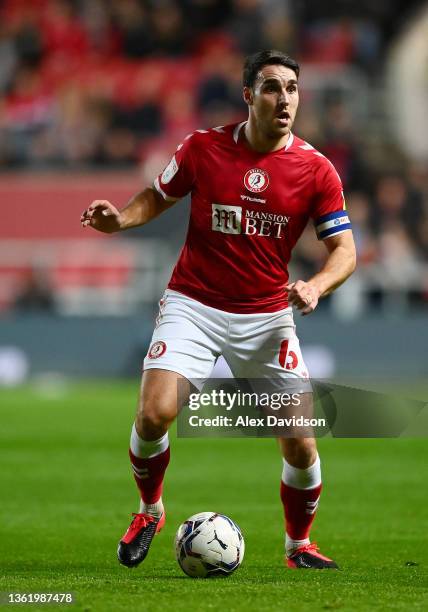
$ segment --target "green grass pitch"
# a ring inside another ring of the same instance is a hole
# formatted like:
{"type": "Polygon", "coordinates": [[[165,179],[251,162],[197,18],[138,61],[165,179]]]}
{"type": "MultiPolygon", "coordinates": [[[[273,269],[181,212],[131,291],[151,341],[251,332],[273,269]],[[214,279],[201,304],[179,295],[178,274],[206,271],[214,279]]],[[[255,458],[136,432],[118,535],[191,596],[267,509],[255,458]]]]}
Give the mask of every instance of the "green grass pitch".
{"type": "MultiPolygon", "coordinates": [[[[341,571],[291,571],[283,567],[283,520],[279,497],[280,459],[274,440],[184,440],[171,435],[172,457],[165,484],[164,496],[167,512],[167,525],[154,542],[145,563],[133,571],[119,565],[116,559],[117,542],[129,523],[131,511],[137,511],[137,496],[128,461],[127,448],[139,383],[73,383],[64,394],[49,396],[32,387],[0,391],[1,502],[0,507],[0,589],[4,592],[73,592],[76,602],[70,609],[101,612],[128,610],[226,611],[387,610],[428,610],[427,586],[427,441],[422,439],[378,440],[319,440],[325,487],[311,537],[340,564],[341,571]],[[247,546],[243,566],[228,579],[192,580],[182,573],[173,556],[173,538],[179,524],[190,515],[207,509],[228,514],[241,526],[247,546]]],[[[47,609],[30,603],[20,609],[47,609]]]]}

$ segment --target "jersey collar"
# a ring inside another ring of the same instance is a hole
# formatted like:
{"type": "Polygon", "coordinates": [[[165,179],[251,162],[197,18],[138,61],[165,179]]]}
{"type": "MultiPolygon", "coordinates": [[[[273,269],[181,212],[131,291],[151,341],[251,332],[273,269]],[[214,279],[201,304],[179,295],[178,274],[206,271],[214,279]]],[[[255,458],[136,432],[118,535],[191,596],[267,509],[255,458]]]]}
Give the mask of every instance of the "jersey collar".
{"type": "MultiPolygon", "coordinates": [[[[247,122],[248,121],[244,121],[238,124],[237,124],[233,131],[233,139],[236,144],[238,143],[239,135],[242,128],[247,122]]],[[[293,143],[294,139],[294,136],[292,132],[290,132],[290,135],[286,145],[283,150],[286,151],[290,148],[293,143]]]]}
{"type": "Polygon", "coordinates": [[[236,125],[233,132],[233,139],[236,144],[238,143],[239,135],[241,129],[247,122],[248,121],[244,121],[236,125]]]}

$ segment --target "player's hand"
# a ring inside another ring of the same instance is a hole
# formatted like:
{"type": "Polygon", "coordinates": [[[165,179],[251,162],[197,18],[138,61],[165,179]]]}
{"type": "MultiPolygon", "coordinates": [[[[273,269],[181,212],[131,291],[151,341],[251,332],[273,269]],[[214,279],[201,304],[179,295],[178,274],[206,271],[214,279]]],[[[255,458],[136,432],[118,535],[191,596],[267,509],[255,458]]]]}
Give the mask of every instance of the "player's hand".
{"type": "Polygon", "coordinates": [[[113,233],[121,229],[121,215],[117,208],[107,200],[95,200],[90,205],[82,214],[80,220],[82,227],[86,227],[89,226],[99,231],[106,233],[113,233]]]}
{"type": "Polygon", "coordinates": [[[300,280],[288,284],[285,288],[288,292],[288,300],[289,304],[295,306],[300,310],[302,315],[306,315],[312,313],[315,309],[317,307],[320,295],[318,288],[310,283],[300,280]]]}

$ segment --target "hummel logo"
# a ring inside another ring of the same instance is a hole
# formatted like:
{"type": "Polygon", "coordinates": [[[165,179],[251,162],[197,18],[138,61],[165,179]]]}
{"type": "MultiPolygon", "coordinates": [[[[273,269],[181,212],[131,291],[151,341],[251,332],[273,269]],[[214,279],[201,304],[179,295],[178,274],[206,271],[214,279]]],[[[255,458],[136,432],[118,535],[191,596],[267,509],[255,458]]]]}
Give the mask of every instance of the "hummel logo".
{"type": "Polygon", "coordinates": [[[240,195],[241,199],[245,201],[249,201],[258,203],[262,203],[262,204],[266,203],[266,199],[252,197],[245,195],[240,195]]]}

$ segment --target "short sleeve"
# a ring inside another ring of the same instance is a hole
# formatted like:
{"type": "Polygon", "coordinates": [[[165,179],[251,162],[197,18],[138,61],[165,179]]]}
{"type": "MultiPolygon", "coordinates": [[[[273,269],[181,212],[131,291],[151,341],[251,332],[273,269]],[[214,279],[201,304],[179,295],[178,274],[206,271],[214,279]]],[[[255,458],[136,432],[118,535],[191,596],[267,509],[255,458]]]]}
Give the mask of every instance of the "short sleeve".
{"type": "Polygon", "coordinates": [[[192,190],[195,181],[194,156],[194,144],[192,136],[190,134],[178,148],[168,164],[160,175],[155,179],[154,184],[155,189],[159,192],[166,201],[175,201],[182,198],[192,190]]]}
{"type": "Polygon", "coordinates": [[[346,208],[342,183],[338,174],[333,165],[323,156],[321,162],[315,171],[315,195],[312,215],[318,239],[322,240],[336,234],[338,234],[351,228],[351,223],[346,208]]]}

